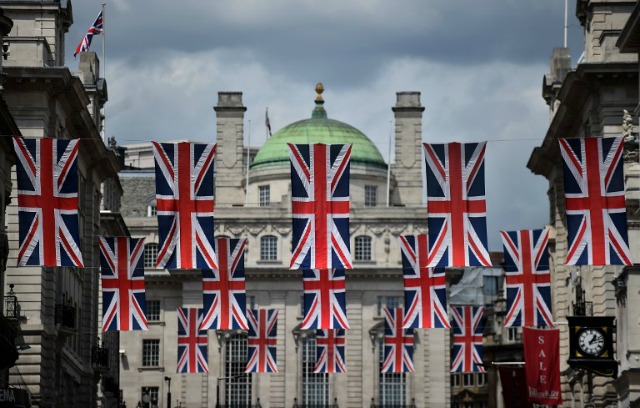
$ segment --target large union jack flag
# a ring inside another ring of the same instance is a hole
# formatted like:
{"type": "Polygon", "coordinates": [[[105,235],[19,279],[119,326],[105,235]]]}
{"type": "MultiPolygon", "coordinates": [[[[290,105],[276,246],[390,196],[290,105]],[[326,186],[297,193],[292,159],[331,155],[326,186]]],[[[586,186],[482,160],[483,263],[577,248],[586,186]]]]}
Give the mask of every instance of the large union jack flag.
{"type": "Polygon", "coordinates": [[[392,372],[415,372],[413,360],[414,340],[414,329],[403,329],[403,308],[384,308],[385,324],[384,335],[384,354],[381,372],[385,373],[392,372]]]}
{"type": "Polygon", "coordinates": [[[314,373],[346,373],[345,355],[346,333],[344,329],[327,329],[316,331],[316,355],[317,359],[314,373]]]}
{"type": "Polygon", "coordinates": [[[622,157],[624,145],[622,137],[610,138],[591,138],[560,139],[561,154],[563,159],[567,231],[569,244],[566,261],[566,265],[632,265],[628,242],[625,195],[622,157]]]}
{"type": "Polygon", "coordinates": [[[312,269],[314,270],[303,270],[304,309],[305,315],[301,328],[304,329],[349,329],[346,313],[345,288],[345,270],[339,269],[312,269]]]}
{"type": "Polygon", "coordinates": [[[178,323],[178,354],[177,373],[208,373],[208,361],[207,332],[198,328],[200,328],[203,316],[202,309],[194,308],[185,308],[177,307],[178,323]]]}
{"type": "Polygon", "coordinates": [[[246,298],[244,264],[244,252],[246,245],[246,239],[215,238],[215,251],[218,257],[219,268],[215,270],[203,269],[203,294],[204,316],[201,329],[229,330],[238,329],[248,330],[246,315],[246,298]]]}
{"type": "Polygon", "coordinates": [[[323,144],[301,145],[289,144],[291,164],[293,251],[290,269],[326,269],[333,268],[352,269],[349,239],[349,180],[351,145],[329,145],[323,144]]]}
{"type": "Polygon", "coordinates": [[[451,308],[452,315],[453,341],[451,372],[485,372],[482,362],[483,343],[482,345],[484,325],[483,320],[484,306],[462,306],[451,308]]]}
{"type": "Polygon", "coordinates": [[[78,220],[78,189],[77,160],[79,148],[79,140],[61,140],[49,138],[33,139],[25,139],[14,136],[13,140],[17,159],[17,172],[19,219],[19,241],[18,262],[19,266],[72,266],[83,267],[83,263],[79,237],[78,220]]]}
{"type": "Polygon", "coordinates": [[[274,373],[278,372],[276,361],[277,329],[277,321],[278,311],[274,309],[261,309],[257,310],[249,309],[247,312],[247,319],[249,324],[248,345],[248,360],[245,372],[251,372],[264,373],[269,372],[274,373]]]}
{"type": "Polygon", "coordinates": [[[549,240],[549,230],[539,230],[501,231],[504,246],[507,301],[507,313],[504,323],[504,327],[539,326],[553,326],[553,318],[551,310],[551,300],[550,277],[548,248],[549,240]]]}
{"type": "Polygon", "coordinates": [[[491,266],[487,245],[486,205],[485,192],[484,162],[486,143],[468,143],[428,144],[424,143],[425,152],[427,183],[427,204],[430,253],[428,263],[429,267],[491,266]]]}
{"type": "Polygon", "coordinates": [[[99,245],[101,256],[101,275],[103,302],[103,318],[102,331],[111,331],[148,330],[146,315],[145,286],[143,261],[144,238],[135,239],[127,237],[99,237],[99,245]]]}
{"type": "Polygon", "coordinates": [[[404,283],[405,312],[403,328],[451,328],[447,313],[446,280],[444,268],[431,268],[427,266],[429,252],[427,234],[402,236],[399,237],[402,256],[404,283]]]}
{"type": "Polygon", "coordinates": [[[153,142],[155,159],[157,213],[160,245],[157,262],[157,268],[178,269],[217,269],[217,260],[213,245],[214,227],[214,198],[213,194],[214,182],[214,157],[216,148],[216,144],[202,144],[185,142],[175,143],[161,143],[153,142]]]}

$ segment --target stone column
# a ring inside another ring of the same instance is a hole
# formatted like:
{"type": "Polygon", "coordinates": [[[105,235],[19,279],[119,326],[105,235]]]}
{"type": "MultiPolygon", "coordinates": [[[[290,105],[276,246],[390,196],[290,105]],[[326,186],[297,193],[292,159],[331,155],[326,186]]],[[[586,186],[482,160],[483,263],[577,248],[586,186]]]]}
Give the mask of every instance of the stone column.
{"type": "Polygon", "coordinates": [[[397,183],[397,188],[392,199],[393,203],[409,206],[417,206],[422,204],[422,182],[423,178],[421,161],[422,157],[422,114],[425,110],[420,101],[420,92],[397,92],[397,104],[392,108],[395,118],[395,163],[393,167],[394,176],[397,183]]]}
{"type": "Polygon", "coordinates": [[[246,109],[243,105],[241,92],[218,92],[218,104],[214,107],[217,117],[217,145],[215,169],[216,173],[216,206],[239,206],[245,203],[245,190],[242,182],[245,178],[245,169],[243,163],[243,133],[244,129],[243,120],[246,109]]]}

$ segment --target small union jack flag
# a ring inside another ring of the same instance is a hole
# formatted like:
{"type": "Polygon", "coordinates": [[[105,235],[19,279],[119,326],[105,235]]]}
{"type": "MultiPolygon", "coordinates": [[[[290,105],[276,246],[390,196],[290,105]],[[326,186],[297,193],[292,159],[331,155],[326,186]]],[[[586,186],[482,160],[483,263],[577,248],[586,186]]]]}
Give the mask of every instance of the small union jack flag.
{"type": "Polygon", "coordinates": [[[327,269],[323,270],[316,269],[312,270],[303,270],[304,305],[305,317],[302,323],[301,329],[349,329],[346,313],[345,288],[345,271],[340,269],[327,269]]]}
{"type": "Polygon", "coordinates": [[[563,161],[567,230],[569,244],[565,265],[632,265],[628,240],[623,165],[622,159],[624,146],[622,137],[610,138],[590,138],[560,139],[560,148],[563,161]]]}
{"type": "Polygon", "coordinates": [[[491,266],[487,245],[486,205],[485,192],[484,162],[486,143],[468,143],[428,144],[424,143],[427,181],[427,205],[430,252],[428,262],[428,267],[491,266]]]}
{"type": "Polygon", "coordinates": [[[146,315],[145,289],[143,259],[144,245],[144,238],[135,239],[127,237],[99,237],[99,245],[101,256],[101,276],[103,300],[103,320],[102,331],[111,331],[148,330],[148,325],[146,315]]]}
{"type": "Polygon", "coordinates": [[[276,361],[277,329],[277,321],[278,311],[274,309],[261,309],[257,310],[249,309],[247,312],[247,319],[249,324],[248,345],[248,360],[245,372],[251,372],[264,373],[269,372],[274,373],[278,372],[276,361]]]}
{"type": "Polygon", "coordinates": [[[549,230],[539,230],[501,231],[504,247],[507,302],[507,313],[504,323],[504,327],[539,326],[553,326],[553,318],[551,310],[551,298],[549,260],[548,250],[549,238],[549,230]]]}
{"type": "Polygon", "coordinates": [[[414,344],[414,329],[403,329],[403,308],[384,308],[385,322],[384,353],[383,364],[381,370],[382,373],[395,372],[414,372],[413,356],[414,344]]]}
{"type": "Polygon", "coordinates": [[[157,268],[178,269],[217,269],[217,258],[213,247],[214,225],[214,206],[213,187],[215,144],[202,144],[185,142],[175,143],[161,143],[153,142],[155,159],[157,215],[160,245],[157,262],[157,268]]]}
{"type": "Polygon", "coordinates": [[[316,365],[314,369],[314,373],[346,373],[345,354],[346,334],[344,329],[325,329],[316,331],[316,354],[317,358],[316,365]]]}
{"type": "Polygon", "coordinates": [[[482,344],[484,327],[483,318],[484,306],[461,306],[461,307],[451,307],[452,317],[453,339],[453,346],[451,372],[485,372],[482,362],[483,342],[482,344]]]}
{"type": "Polygon", "coordinates": [[[18,205],[19,238],[18,266],[72,266],[83,267],[83,263],[79,237],[78,220],[78,185],[77,164],[79,140],[61,140],[49,138],[29,139],[14,136],[13,140],[17,161],[18,205]]]}
{"type": "Polygon", "coordinates": [[[322,144],[300,145],[289,144],[291,164],[293,244],[294,248],[290,265],[290,269],[328,269],[333,268],[352,269],[349,239],[349,180],[351,145],[330,145],[322,144]]]}
{"type": "Polygon", "coordinates": [[[403,328],[451,328],[447,313],[446,280],[444,268],[431,268],[427,266],[428,254],[428,238],[426,234],[417,235],[399,236],[402,255],[405,301],[405,312],[403,328]]]}
{"type": "Polygon", "coordinates": [[[204,318],[201,329],[229,330],[238,329],[248,330],[246,315],[246,299],[244,265],[244,252],[246,245],[246,239],[215,238],[215,251],[218,257],[219,268],[215,270],[203,269],[203,294],[204,318]]]}
{"type": "Polygon", "coordinates": [[[208,354],[207,339],[207,332],[198,328],[200,328],[203,316],[202,309],[194,308],[177,308],[178,322],[178,354],[177,373],[208,373],[208,365],[207,358],[208,354]]]}
{"type": "Polygon", "coordinates": [[[91,27],[90,28],[77,47],[74,53],[74,57],[81,52],[89,52],[93,36],[103,33],[103,11],[101,11],[91,27]]]}

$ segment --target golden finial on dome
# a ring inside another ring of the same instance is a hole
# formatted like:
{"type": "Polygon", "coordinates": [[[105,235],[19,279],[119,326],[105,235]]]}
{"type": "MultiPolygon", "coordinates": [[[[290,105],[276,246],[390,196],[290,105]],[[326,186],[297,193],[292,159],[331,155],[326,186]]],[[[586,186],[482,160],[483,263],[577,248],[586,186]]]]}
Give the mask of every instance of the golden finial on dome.
{"type": "Polygon", "coordinates": [[[324,91],[324,87],[322,83],[320,82],[318,82],[315,87],[315,91],[317,92],[316,102],[323,102],[323,99],[322,94],[324,91]]]}

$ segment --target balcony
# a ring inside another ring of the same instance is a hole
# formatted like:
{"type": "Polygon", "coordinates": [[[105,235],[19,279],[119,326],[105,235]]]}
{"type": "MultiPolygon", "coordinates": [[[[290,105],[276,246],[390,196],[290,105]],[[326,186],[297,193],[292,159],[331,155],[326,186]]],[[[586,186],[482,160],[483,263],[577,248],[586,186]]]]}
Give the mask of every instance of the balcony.
{"type": "Polygon", "coordinates": [[[95,371],[100,373],[104,373],[108,371],[109,367],[109,349],[105,348],[97,347],[92,347],[92,366],[95,371]]]}
{"type": "Polygon", "coordinates": [[[416,408],[415,401],[415,399],[412,399],[410,404],[397,404],[393,403],[375,404],[372,397],[371,405],[370,403],[370,408],[416,408]]]}
{"type": "Polygon", "coordinates": [[[297,402],[297,398],[294,398],[293,408],[338,408],[337,398],[335,398],[333,403],[332,404],[328,403],[327,404],[317,403],[300,404],[297,402]]]}
{"type": "Polygon", "coordinates": [[[63,334],[70,335],[75,334],[76,324],[75,326],[76,314],[76,307],[63,304],[55,304],[55,323],[60,333],[63,334]]]}

